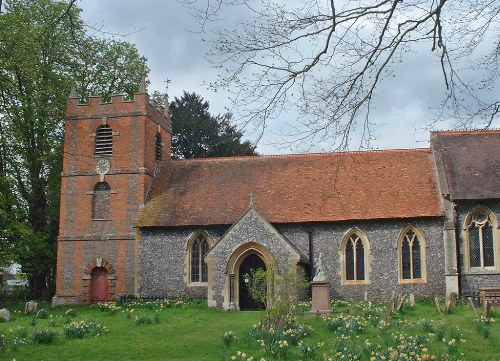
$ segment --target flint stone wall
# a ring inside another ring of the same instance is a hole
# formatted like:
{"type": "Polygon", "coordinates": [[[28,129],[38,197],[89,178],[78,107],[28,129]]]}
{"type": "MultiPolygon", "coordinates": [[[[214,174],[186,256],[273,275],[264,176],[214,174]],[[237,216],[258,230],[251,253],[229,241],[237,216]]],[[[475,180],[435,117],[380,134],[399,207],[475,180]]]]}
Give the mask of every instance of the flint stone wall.
{"type": "MultiPolygon", "coordinates": [[[[282,224],[274,226],[309,259],[309,238],[313,243],[313,258],[322,252],[326,278],[330,283],[330,296],[335,299],[363,299],[365,295],[371,300],[383,300],[391,298],[395,294],[407,294],[414,293],[417,297],[438,296],[445,296],[443,224],[443,218],[393,220],[353,222],[319,223],[290,225],[282,224]],[[398,278],[397,240],[402,230],[410,224],[418,228],[422,233],[426,242],[427,282],[423,284],[400,284],[398,278]],[[370,283],[365,285],[341,285],[340,247],[343,237],[353,226],[363,232],[368,239],[371,255],[370,264],[371,268],[370,283]]],[[[207,286],[193,287],[186,284],[186,275],[185,262],[187,255],[186,245],[191,234],[201,228],[194,227],[162,229],[141,229],[140,266],[140,297],[163,297],[172,298],[184,296],[197,297],[207,297],[207,286]]],[[[289,251],[277,242],[253,222],[249,222],[239,228],[218,251],[217,264],[224,264],[237,247],[250,240],[263,245],[276,257],[288,257],[289,251]]],[[[215,278],[216,284],[213,285],[218,304],[222,302],[225,265],[218,270],[215,278]]],[[[217,243],[229,226],[203,228],[217,243]]]]}
{"type": "MultiPolygon", "coordinates": [[[[488,207],[494,214],[498,222],[500,223],[500,200],[491,200],[482,202],[474,201],[463,201],[458,203],[457,220],[460,249],[460,267],[462,271],[460,279],[461,293],[466,296],[471,296],[478,295],[480,287],[495,287],[500,286],[500,271],[497,266],[496,270],[481,272],[470,272],[464,268],[464,263],[463,258],[466,253],[465,247],[463,230],[467,216],[475,206],[482,205],[488,207]]],[[[499,264],[500,260],[495,259],[495,264],[499,264]]],[[[500,232],[497,228],[494,232],[500,233],[500,232]]],[[[499,241],[497,237],[496,241],[498,246],[499,241]]],[[[495,256],[499,254],[497,250],[495,256]]]]}

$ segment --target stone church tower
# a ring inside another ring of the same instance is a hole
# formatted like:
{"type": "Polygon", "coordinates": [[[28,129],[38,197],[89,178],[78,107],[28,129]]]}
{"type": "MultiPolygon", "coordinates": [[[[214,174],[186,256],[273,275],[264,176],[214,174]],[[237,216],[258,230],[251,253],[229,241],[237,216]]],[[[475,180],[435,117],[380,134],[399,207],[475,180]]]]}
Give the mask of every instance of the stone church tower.
{"type": "Polygon", "coordinates": [[[125,100],[122,95],[112,96],[110,102],[102,102],[101,97],[90,97],[89,102],[82,105],[74,90],[68,100],[65,127],[65,136],[61,193],[60,224],[57,252],[57,288],[53,303],[59,304],[104,301],[137,293],[138,256],[138,240],[135,224],[138,212],[142,208],[160,160],[170,158],[171,136],[171,124],[168,108],[161,107],[150,101],[143,86],[142,91],[134,95],[133,100],[125,100]]]}

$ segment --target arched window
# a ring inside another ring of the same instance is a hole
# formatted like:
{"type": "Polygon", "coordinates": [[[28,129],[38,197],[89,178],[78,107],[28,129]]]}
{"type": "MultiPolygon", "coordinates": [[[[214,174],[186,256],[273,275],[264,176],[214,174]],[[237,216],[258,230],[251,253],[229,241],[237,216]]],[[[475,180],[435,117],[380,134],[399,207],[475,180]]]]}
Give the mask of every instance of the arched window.
{"type": "Polygon", "coordinates": [[[204,257],[209,250],[210,246],[207,236],[203,233],[198,233],[192,240],[190,243],[190,283],[207,282],[208,280],[208,268],[207,264],[204,259],[204,257]]]}
{"type": "Polygon", "coordinates": [[[94,186],[92,202],[92,219],[110,219],[110,185],[106,182],[99,182],[94,186]]]}
{"type": "Polygon", "coordinates": [[[357,283],[368,283],[369,265],[368,267],[369,253],[369,248],[367,238],[358,230],[352,230],[345,236],[341,246],[342,272],[342,279],[344,284],[357,283]]]}
{"type": "Polygon", "coordinates": [[[113,143],[113,134],[112,129],[108,124],[99,126],[96,132],[95,141],[95,155],[112,155],[113,143]]]}
{"type": "Polygon", "coordinates": [[[398,241],[398,247],[399,279],[401,283],[410,282],[426,282],[426,257],[425,246],[426,242],[421,233],[418,229],[412,226],[408,226],[402,231],[398,241]]]}
{"type": "Polygon", "coordinates": [[[159,132],[156,134],[155,149],[155,159],[156,161],[160,161],[162,157],[162,149],[163,145],[161,135],[159,132]]]}
{"type": "Polygon", "coordinates": [[[495,237],[495,228],[496,220],[493,214],[487,207],[479,206],[472,211],[467,218],[466,223],[466,235],[468,247],[467,246],[468,255],[467,259],[469,268],[486,269],[494,269],[497,262],[495,256],[496,250],[499,246],[498,241],[495,237]]]}

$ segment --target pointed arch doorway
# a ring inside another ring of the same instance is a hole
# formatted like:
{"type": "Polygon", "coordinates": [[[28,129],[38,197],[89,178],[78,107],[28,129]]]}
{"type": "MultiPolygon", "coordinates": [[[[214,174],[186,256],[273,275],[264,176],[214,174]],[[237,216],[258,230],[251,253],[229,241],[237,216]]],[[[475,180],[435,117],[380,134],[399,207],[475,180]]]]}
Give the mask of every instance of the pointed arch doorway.
{"type": "Polygon", "coordinates": [[[239,307],[240,310],[258,310],[266,308],[263,303],[253,299],[251,295],[250,290],[248,286],[248,275],[253,271],[260,269],[266,270],[266,266],[264,261],[258,255],[254,253],[250,253],[243,259],[239,267],[238,272],[238,285],[239,293],[238,291],[239,307]]]}

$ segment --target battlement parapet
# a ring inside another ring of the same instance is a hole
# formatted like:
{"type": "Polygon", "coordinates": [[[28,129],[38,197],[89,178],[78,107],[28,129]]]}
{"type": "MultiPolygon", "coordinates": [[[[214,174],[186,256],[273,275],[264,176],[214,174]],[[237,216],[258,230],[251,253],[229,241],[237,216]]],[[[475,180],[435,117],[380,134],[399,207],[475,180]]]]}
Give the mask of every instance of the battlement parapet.
{"type": "Polygon", "coordinates": [[[79,97],[69,97],[67,103],[66,120],[91,119],[96,119],[130,116],[146,116],[171,132],[171,123],[170,114],[164,110],[164,107],[149,99],[148,93],[135,93],[133,99],[128,99],[123,95],[112,95],[109,101],[104,101],[102,97],[98,96],[90,96],[87,103],[81,103],[79,97]]]}

